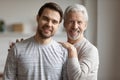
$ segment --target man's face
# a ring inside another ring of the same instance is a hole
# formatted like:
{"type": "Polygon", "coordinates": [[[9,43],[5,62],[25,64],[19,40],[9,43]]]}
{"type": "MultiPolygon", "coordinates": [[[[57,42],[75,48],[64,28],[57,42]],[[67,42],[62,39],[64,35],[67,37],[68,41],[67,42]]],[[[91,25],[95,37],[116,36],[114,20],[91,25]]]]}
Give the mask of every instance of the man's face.
{"type": "Polygon", "coordinates": [[[41,38],[49,38],[54,35],[58,28],[60,20],[60,16],[59,12],[56,11],[48,8],[45,8],[42,14],[40,15],[42,16],[37,16],[38,30],[37,28],[38,33],[41,38]]]}
{"type": "Polygon", "coordinates": [[[84,34],[83,34],[86,28],[86,23],[83,13],[82,13],[78,11],[79,12],[69,12],[67,16],[66,17],[66,18],[64,22],[64,26],[66,30],[68,37],[68,39],[72,40],[76,40],[82,38],[84,34]]]}

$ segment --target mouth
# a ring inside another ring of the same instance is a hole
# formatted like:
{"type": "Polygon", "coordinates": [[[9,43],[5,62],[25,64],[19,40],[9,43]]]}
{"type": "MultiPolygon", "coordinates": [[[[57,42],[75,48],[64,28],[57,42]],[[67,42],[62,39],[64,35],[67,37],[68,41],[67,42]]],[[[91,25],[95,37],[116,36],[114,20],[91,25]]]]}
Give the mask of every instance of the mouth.
{"type": "Polygon", "coordinates": [[[53,32],[52,31],[52,29],[47,27],[43,27],[43,32],[48,34],[49,33],[53,32]]]}
{"type": "Polygon", "coordinates": [[[72,36],[77,36],[78,35],[80,31],[78,30],[71,30],[70,33],[72,36]]]}
{"type": "Polygon", "coordinates": [[[68,33],[68,37],[73,40],[75,40],[79,38],[80,34],[80,30],[72,30],[68,33]]]}
{"type": "Polygon", "coordinates": [[[52,31],[49,29],[44,29],[45,34],[46,33],[50,33],[52,31]]]}

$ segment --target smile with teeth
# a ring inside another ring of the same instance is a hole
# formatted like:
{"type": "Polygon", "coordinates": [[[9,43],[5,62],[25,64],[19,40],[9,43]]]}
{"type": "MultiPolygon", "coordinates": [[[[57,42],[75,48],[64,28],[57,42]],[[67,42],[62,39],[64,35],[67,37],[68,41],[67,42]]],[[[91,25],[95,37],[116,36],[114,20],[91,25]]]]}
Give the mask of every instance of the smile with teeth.
{"type": "Polygon", "coordinates": [[[71,30],[70,34],[74,36],[78,35],[79,31],[80,30],[71,30]]]}

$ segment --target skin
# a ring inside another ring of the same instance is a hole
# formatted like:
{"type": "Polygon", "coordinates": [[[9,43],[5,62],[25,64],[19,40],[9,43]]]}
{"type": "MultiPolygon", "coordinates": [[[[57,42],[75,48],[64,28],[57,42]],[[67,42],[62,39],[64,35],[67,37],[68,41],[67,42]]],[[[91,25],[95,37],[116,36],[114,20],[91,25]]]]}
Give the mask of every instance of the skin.
{"type": "Polygon", "coordinates": [[[77,12],[73,11],[71,12],[69,12],[68,15],[67,15],[65,20],[64,21],[64,25],[67,35],[67,37],[68,41],[64,43],[62,43],[63,46],[68,49],[69,53],[69,56],[67,57],[71,58],[76,57],[77,58],[78,57],[76,48],[71,44],[74,44],[80,41],[84,38],[84,31],[86,30],[87,26],[87,22],[84,17],[83,13],[78,11],[77,12]]]}
{"type": "Polygon", "coordinates": [[[38,29],[37,27],[37,32],[35,36],[36,41],[42,44],[46,44],[50,42],[51,41],[51,37],[55,34],[58,29],[59,24],[60,20],[60,15],[57,11],[47,8],[46,7],[41,15],[40,17],[38,14],[36,20],[37,18],[38,29]]]}

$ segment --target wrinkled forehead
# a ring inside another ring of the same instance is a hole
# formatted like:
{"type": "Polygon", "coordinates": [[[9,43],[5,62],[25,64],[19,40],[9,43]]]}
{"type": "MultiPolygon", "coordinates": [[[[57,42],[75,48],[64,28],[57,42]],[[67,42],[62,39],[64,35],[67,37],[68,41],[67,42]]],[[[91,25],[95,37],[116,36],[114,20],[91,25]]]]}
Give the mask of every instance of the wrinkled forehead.
{"type": "Polygon", "coordinates": [[[76,18],[74,17],[79,18],[84,17],[84,14],[82,12],[78,11],[70,11],[66,16],[67,19],[72,18],[76,18]]]}

